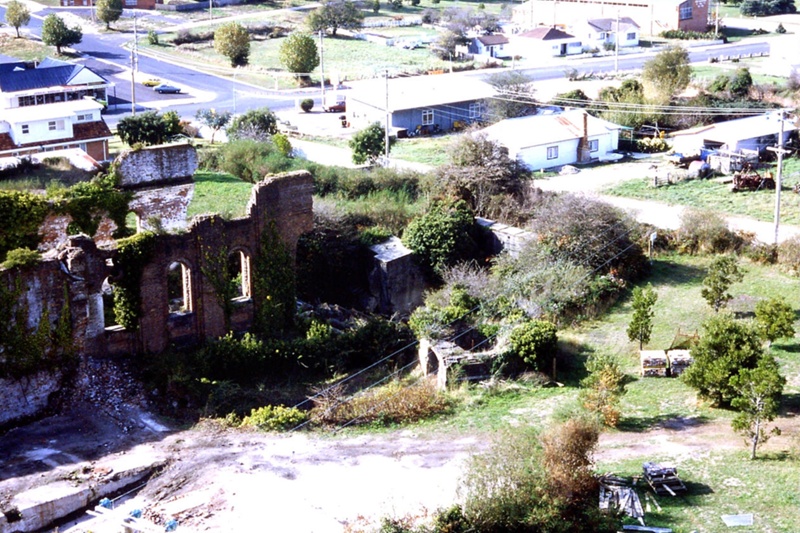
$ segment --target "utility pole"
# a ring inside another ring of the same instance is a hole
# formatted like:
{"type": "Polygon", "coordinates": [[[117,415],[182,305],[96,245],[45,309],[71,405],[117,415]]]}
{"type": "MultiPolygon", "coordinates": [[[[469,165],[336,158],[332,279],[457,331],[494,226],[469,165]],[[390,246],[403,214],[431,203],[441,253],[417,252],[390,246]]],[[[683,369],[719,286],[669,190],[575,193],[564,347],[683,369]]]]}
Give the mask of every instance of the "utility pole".
{"type": "Polygon", "coordinates": [[[389,161],[389,128],[390,122],[389,99],[389,87],[388,68],[385,71],[385,109],[386,113],[385,120],[385,156],[386,164],[388,167],[389,161]]]}
{"type": "Polygon", "coordinates": [[[720,0],[716,0],[715,28],[715,38],[719,38],[719,6],[720,0]]]}
{"type": "Polygon", "coordinates": [[[783,154],[791,152],[783,149],[785,110],[781,109],[779,115],[780,124],[778,142],[777,148],[773,147],[769,147],[766,149],[777,153],[777,167],[776,192],[774,214],[774,244],[777,245],[779,241],[780,203],[781,199],[783,154]]]}
{"type": "Polygon", "coordinates": [[[138,44],[137,23],[136,12],[134,9],[134,41],[131,50],[131,112],[135,117],[136,109],[136,93],[135,74],[138,70],[138,44]]]}
{"type": "Polygon", "coordinates": [[[213,16],[212,7],[213,7],[212,2],[214,0],[209,0],[209,19],[212,20],[213,20],[213,16]]]}
{"type": "Polygon", "coordinates": [[[321,104],[324,110],[326,104],[325,101],[325,87],[324,64],[324,57],[323,40],[323,36],[324,30],[319,30],[320,50],[320,54],[321,86],[321,104]]]}
{"type": "Polygon", "coordinates": [[[616,19],[615,44],[615,63],[614,61],[615,69],[615,74],[618,74],[619,68],[619,41],[620,37],[619,33],[620,19],[620,12],[617,8],[616,19]]]}
{"type": "Polygon", "coordinates": [[[233,74],[233,85],[232,89],[233,105],[233,113],[234,117],[236,114],[236,75],[238,70],[238,66],[234,67],[233,74]]]}

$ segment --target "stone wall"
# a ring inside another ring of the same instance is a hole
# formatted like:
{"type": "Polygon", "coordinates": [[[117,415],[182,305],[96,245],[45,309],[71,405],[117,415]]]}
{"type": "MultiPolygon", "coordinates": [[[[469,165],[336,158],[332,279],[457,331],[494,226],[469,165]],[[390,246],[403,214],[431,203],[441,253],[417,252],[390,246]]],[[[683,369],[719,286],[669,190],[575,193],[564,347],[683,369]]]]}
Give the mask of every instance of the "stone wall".
{"type": "Polygon", "coordinates": [[[184,144],[149,146],[138,150],[128,150],[124,152],[116,159],[117,171],[121,178],[120,186],[124,188],[137,188],[145,186],[150,186],[167,182],[173,183],[177,180],[190,180],[197,169],[198,161],[196,149],[192,145],[184,144]]]}
{"type": "Polygon", "coordinates": [[[40,372],[18,381],[7,379],[0,379],[0,424],[0,428],[19,420],[36,416],[40,413],[46,411],[50,405],[52,395],[61,388],[61,375],[57,373],[40,372]]]}
{"type": "MultiPolygon", "coordinates": [[[[115,248],[99,246],[87,236],[72,236],[64,240],[39,263],[21,270],[0,270],[0,282],[11,288],[17,279],[26,289],[20,297],[20,302],[30,310],[29,328],[35,331],[46,309],[53,325],[65,308],[69,309],[74,343],[79,354],[92,357],[162,351],[173,343],[194,343],[226,333],[224,317],[215,293],[202,272],[214,254],[232,255],[240,260],[244,280],[243,295],[236,299],[230,325],[236,330],[243,331],[251,326],[257,302],[253,302],[250,269],[261,251],[261,235],[272,224],[280,239],[294,255],[299,236],[313,228],[312,200],[313,178],[307,171],[300,171],[268,178],[255,185],[245,217],[228,221],[217,215],[196,218],[185,232],[174,234],[157,234],[155,257],[145,266],[141,282],[142,312],[140,328],[134,332],[106,323],[103,296],[104,287],[116,269],[125,269],[125,264],[115,264],[115,248]],[[175,263],[180,263],[186,308],[171,312],[168,274],[175,263]]],[[[5,422],[37,415],[46,407],[47,399],[55,391],[50,380],[38,380],[20,397],[16,396],[0,406],[5,422]]],[[[0,382],[0,397],[6,398],[12,389],[8,383],[0,382]]]]}

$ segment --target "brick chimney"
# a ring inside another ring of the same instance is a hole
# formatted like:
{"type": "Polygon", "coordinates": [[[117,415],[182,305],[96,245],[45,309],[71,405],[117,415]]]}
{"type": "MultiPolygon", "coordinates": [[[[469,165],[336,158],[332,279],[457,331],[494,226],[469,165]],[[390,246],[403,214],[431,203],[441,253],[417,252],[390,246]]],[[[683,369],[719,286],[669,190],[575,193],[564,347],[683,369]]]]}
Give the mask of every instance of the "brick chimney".
{"type": "Polygon", "coordinates": [[[585,110],[582,114],[582,135],[578,145],[578,163],[586,163],[591,161],[591,155],[589,147],[588,130],[588,114],[585,110]]]}

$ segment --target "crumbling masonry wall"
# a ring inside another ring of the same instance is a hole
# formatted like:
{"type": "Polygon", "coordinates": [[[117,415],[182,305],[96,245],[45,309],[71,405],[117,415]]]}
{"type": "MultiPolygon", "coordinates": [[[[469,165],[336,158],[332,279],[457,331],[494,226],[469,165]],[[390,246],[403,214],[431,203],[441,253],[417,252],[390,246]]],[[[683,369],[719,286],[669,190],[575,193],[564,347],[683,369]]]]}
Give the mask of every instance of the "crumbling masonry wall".
{"type": "MultiPolygon", "coordinates": [[[[51,322],[55,323],[65,305],[69,307],[73,341],[80,354],[93,357],[163,351],[172,343],[194,343],[226,333],[222,310],[213,289],[201,272],[209,265],[209,253],[239,254],[252,264],[261,252],[261,235],[273,223],[278,236],[294,257],[298,238],[313,227],[312,196],[314,179],[307,171],[299,171],[268,178],[254,186],[245,217],[228,220],[216,215],[195,218],[185,233],[157,235],[155,256],[145,266],[141,282],[142,312],[141,323],[137,332],[110,326],[104,320],[103,285],[124,264],[115,264],[115,248],[98,247],[95,241],[85,236],[72,236],[61,242],[57,249],[45,255],[41,262],[26,268],[0,271],[0,282],[11,288],[18,277],[25,288],[18,305],[26,305],[30,312],[29,328],[33,329],[40,323],[46,305],[51,322]],[[176,262],[185,266],[184,283],[188,290],[188,309],[170,313],[167,276],[170,265],[176,262]]],[[[7,421],[32,416],[46,407],[50,395],[57,389],[50,380],[37,377],[35,382],[42,385],[28,388],[25,397],[0,405],[7,421]],[[35,397],[37,408],[22,407],[35,397]]],[[[236,299],[232,328],[241,332],[251,326],[256,302],[252,302],[252,280],[246,275],[249,287],[244,296],[236,299]]],[[[5,397],[6,390],[0,390],[0,397],[5,397]]]]}

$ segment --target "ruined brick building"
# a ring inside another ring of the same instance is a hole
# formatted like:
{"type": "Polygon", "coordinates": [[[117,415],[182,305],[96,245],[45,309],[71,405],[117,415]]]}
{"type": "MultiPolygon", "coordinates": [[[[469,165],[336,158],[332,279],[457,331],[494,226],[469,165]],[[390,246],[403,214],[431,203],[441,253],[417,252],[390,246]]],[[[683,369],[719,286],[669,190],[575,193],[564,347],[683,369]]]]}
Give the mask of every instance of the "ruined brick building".
{"type": "MultiPolygon", "coordinates": [[[[218,215],[197,216],[186,228],[186,210],[193,192],[192,176],[198,164],[193,146],[177,145],[128,152],[118,160],[122,187],[135,192],[130,208],[136,215],[138,229],[149,229],[154,225],[171,231],[157,234],[154,254],[142,269],[140,286],[141,308],[140,327],[133,332],[109,320],[107,293],[114,283],[114,276],[127,266],[116,261],[117,251],[110,235],[116,227],[106,219],[93,239],[83,235],[66,236],[68,221],[64,216],[49,216],[42,228],[42,260],[34,265],[0,272],[7,288],[22,286],[19,304],[27,306],[29,326],[33,331],[45,315],[54,324],[65,309],[69,310],[72,339],[80,355],[101,357],[142,352],[159,353],[172,344],[218,337],[226,333],[226,323],[214,289],[202,272],[222,252],[236,274],[240,289],[235,299],[229,325],[236,332],[250,328],[254,315],[250,269],[261,250],[261,235],[268,227],[273,228],[283,245],[293,256],[299,236],[313,228],[312,196],[313,180],[308,172],[300,171],[267,178],[254,186],[245,216],[228,220],[218,215]]],[[[0,426],[16,419],[33,416],[46,407],[50,394],[59,388],[59,376],[33,375],[20,382],[0,379],[0,426]]]]}

